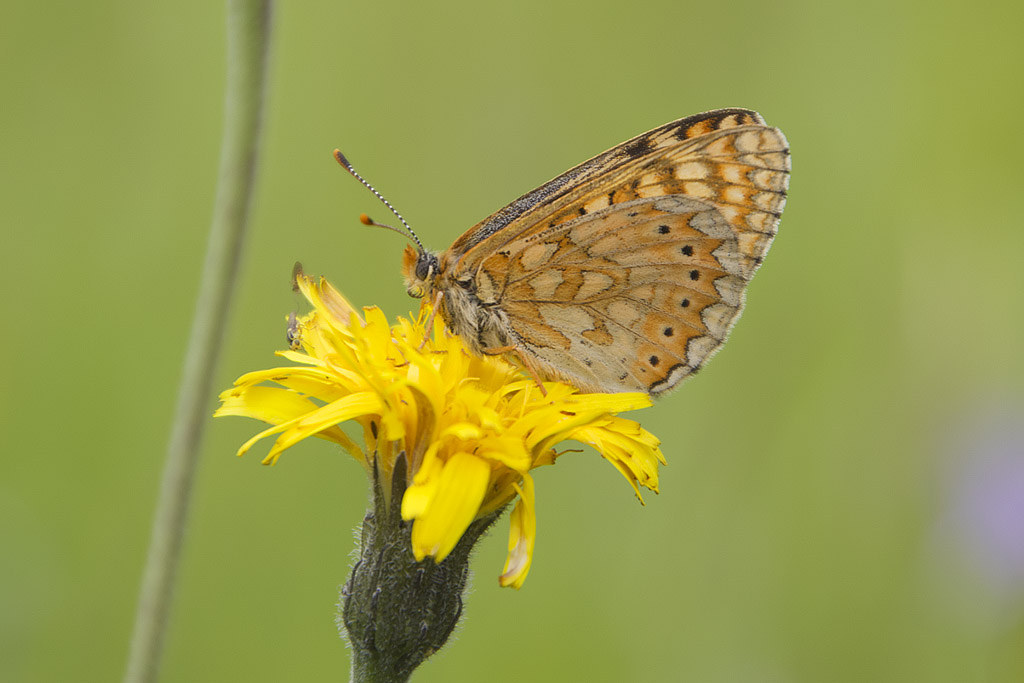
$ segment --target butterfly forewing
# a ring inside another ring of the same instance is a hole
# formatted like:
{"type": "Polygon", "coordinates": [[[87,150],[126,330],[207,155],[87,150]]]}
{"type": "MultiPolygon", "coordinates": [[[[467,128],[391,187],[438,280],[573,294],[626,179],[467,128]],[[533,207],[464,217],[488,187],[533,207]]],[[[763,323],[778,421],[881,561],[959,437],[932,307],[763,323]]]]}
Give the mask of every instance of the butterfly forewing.
{"type": "Polygon", "coordinates": [[[749,110],[720,110],[670,123],[609,150],[523,197],[466,233],[448,252],[452,279],[472,277],[480,303],[501,309],[516,349],[543,369],[588,390],[665,392],[698,369],[722,344],[743,307],[745,288],[771,244],[785,200],[789,171],[789,148],[783,135],[749,110]]]}
{"type": "Polygon", "coordinates": [[[660,153],[677,147],[689,140],[717,130],[746,125],[764,126],[764,121],[756,111],[742,109],[720,109],[677,120],[631,139],[573,168],[523,196],[476,225],[457,239],[449,251],[462,256],[492,236],[500,232],[499,241],[508,241],[522,232],[540,224],[545,217],[550,218],[568,203],[582,196],[601,202],[600,195],[593,190],[593,182],[618,175],[631,176],[626,169],[632,165],[654,158],[660,153]]]}

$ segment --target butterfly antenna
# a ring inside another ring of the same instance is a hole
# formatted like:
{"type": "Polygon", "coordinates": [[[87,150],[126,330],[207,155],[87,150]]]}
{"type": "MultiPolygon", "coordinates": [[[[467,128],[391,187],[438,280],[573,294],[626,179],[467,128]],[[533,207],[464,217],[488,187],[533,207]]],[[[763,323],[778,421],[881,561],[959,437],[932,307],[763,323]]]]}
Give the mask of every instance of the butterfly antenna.
{"type": "Polygon", "coordinates": [[[399,220],[405,228],[406,233],[390,225],[378,223],[365,214],[360,214],[360,220],[364,225],[380,227],[389,229],[412,239],[418,245],[420,252],[426,252],[425,248],[407,222],[387,200],[367,181],[357,172],[340,150],[335,149],[333,154],[338,163],[375,195],[399,220]]]}

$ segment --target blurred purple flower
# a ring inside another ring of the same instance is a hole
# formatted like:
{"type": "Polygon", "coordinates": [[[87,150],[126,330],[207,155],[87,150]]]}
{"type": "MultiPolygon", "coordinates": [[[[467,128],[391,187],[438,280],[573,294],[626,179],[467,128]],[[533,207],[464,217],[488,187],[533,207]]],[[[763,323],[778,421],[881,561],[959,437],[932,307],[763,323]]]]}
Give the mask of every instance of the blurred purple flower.
{"type": "Polygon", "coordinates": [[[980,580],[999,598],[1024,599],[1024,410],[1011,410],[1009,405],[1004,404],[965,425],[950,442],[952,456],[945,487],[943,534],[966,565],[966,569],[980,580]]]}

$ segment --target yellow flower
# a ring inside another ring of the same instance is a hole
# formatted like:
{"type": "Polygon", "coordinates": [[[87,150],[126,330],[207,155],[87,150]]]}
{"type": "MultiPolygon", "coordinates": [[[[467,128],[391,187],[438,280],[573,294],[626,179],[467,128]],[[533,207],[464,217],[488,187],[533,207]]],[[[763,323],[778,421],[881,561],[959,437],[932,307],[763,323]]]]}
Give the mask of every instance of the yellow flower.
{"type": "Polygon", "coordinates": [[[282,452],[310,435],[335,442],[387,483],[379,489],[389,495],[392,470],[399,455],[405,452],[410,480],[401,501],[386,501],[388,505],[400,504],[402,518],[412,521],[412,545],[416,561],[429,556],[440,562],[450,553],[473,521],[494,514],[518,497],[512,514],[508,557],[500,584],[520,588],[531,565],[536,529],[532,469],[555,462],[557,444],[570,439],[591,445],[623,474],[640,497],[640,485],[657,492],[658,462],[665,463],[656,438],[634,422],[618,417],[617,413],[650,406],[650,398],[643,393],[585,394],[564,383],[545,382],[546,395],[515,367],[500,357],[476,357],[436,319],[430,337],[425,333],[430,307],[424,305],[417,320],[400,319],[391,327],[378,307],[366,307],[361,316],[329,283],[299,274],[298,285],[315,310],[289,323],[293,349],[277,353],[298,365],[244,374],[222,398],[215,416],[244,415],[274,425],[248,440],[237,453],[242,456],[258,439],[278,435],[263,463],[275,465],[282,452]],[[365,453],[338,425],[351,420],[362,428],[365,453]]]}

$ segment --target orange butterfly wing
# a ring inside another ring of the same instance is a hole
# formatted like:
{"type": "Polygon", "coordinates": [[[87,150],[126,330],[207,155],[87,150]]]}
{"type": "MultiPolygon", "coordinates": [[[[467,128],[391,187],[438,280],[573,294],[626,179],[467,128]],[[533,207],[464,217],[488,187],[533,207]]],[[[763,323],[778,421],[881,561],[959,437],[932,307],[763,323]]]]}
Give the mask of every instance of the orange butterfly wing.
{"type": "Polygon", "coordinates": [[[742,309],[745,289],[772,242],[784,204],[790,168],[788,144],[779,129],[768,127],[756,112],[735,109],[710,112],[673,122],[624,143],[575,168],[510,204],[463,235],[448,252],[454,278],[473,276],[480,301],[503,310],[518,350],[544,369],[587,390],[665,392],[698,369],[722,344],[742,309]]]}

